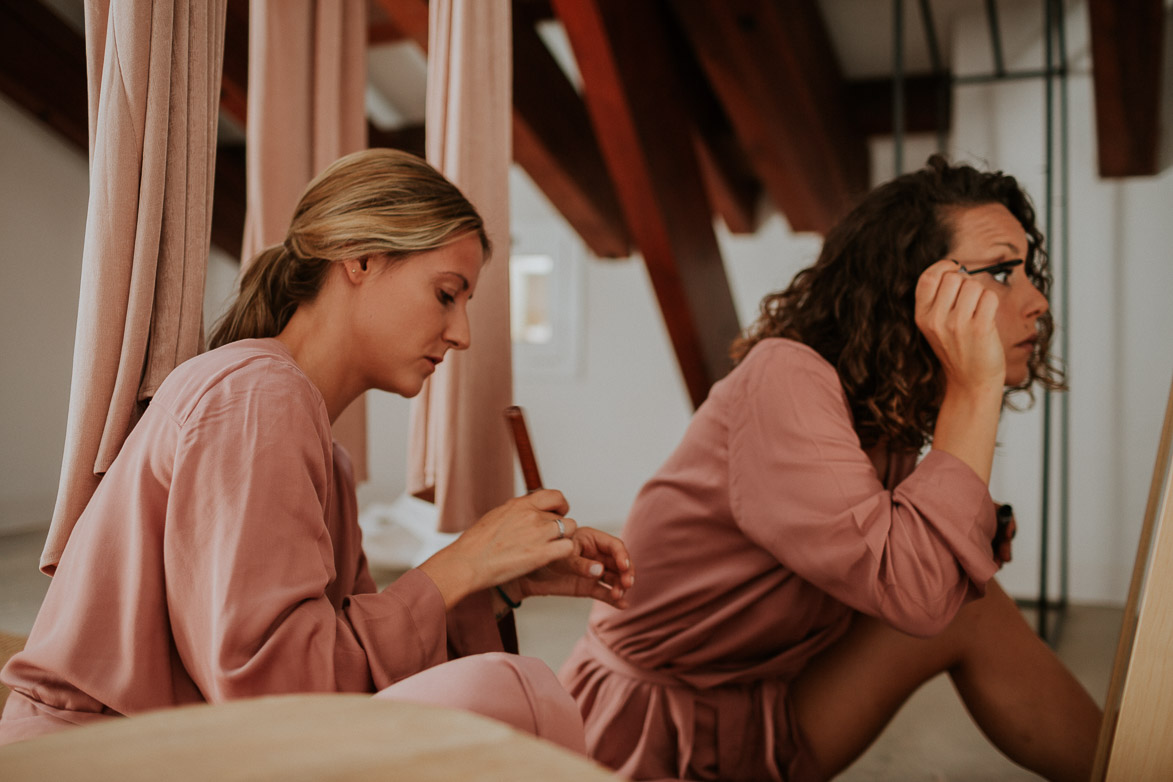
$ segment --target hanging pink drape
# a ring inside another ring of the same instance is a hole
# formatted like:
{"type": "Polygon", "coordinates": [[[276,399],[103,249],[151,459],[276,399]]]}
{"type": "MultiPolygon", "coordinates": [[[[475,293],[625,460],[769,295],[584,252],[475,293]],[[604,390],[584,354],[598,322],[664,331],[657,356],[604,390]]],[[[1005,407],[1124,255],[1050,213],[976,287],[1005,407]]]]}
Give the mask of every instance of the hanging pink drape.
{"type": "Polygon", "coordinates": [[[113,4],[106,0],[85,0],[90,139],[90,187],[67,430],[62,470],[54,515],[40,563],[42,571],[52,574],[78,517],[156,388],[172,368],[203,349],[202,306],[210,232],[217,115],[222,65],[226,0],[145,0],[113,4]]]}
{"type": "Polygon", "coordinates": [[[413,494],[435,499],[441,531],[458,532],[514,494],[513,456],[502,411],[512,403],[512,384],[508,278],[510,247],[508,203],[508,174],[511,158],[511,28],[509,0],[430,0],[426,122],[427,160],[459,186],[484,217],[494,249],[492,260],[483,267],[470,311],[472,348],[446,358],[413,403],[408,468],[408,488],[413,494]]]}
{"type": "MultiPolygon", "coordinates": [[[[284,240],[299,197],[310,180],[338,158],[368,146],[364,101],[366,78],[366,0],[251,0],[249,27],[249,81],[246,136],[247,206],[242,258],[245,266],[258,251],[284,240]]],[[[358,482],[367,478],[365,399],[360,396],[334,423],[334,435],[349,451],[358,482]]]]}

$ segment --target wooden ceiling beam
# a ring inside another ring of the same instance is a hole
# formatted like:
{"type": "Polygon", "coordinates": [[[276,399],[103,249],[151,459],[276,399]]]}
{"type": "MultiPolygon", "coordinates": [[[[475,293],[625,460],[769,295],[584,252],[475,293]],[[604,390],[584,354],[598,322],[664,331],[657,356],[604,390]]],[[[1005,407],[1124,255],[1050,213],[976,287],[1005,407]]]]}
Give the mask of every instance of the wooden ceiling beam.
{"type": "MultiPolygon", "coordinates": [[[[947,133],[951,127],[952,95],[948,75],[942,78],[926,74],[905,77],[904,89],[905,114],[904,132],[909,133],[934,133],[942,125],[941,130],[947,133]]],[[[893,82],[888,78],[847,81],[846,85],[847,103],[851,122],[855,129],[867,136],[876,135],[890,135],[894,132],[893,113],[893,82]]]]}
{"type": "MultiPolygon", "coordinates": [[[[533,23],[549,14],[548,2],[525,2],[514,8],[513,157],[596,255],[600,257],[625,257],[630,254],[630,238],[582,101],[538,35],[533,23]]],[[[427,53],[427,0],[378,0],[390,23],[400,26],[427,53]]]]}
{"type": "Polygon", "coordinates": [[[513,157],[577,232],[595,255],[606,258],[620,258],[630,256],[631,248],[627,227],[584,103],[536,31],[535,20],[517,11],[513,17],[513,157]]]}
{"type": "Polygon", "coordinates": [[[699,131],[694,138],[694,146],[709,203],[731,233],[745,235],[755,233],[760,224],[762,185],[750,168],[748,162],[735,139],[727,136],[706,137],[699,131]]]}
{"type": "Polygon", "coordinates": [[[864,136],[853,124],[847,112],[845,88],[825,26],[814,0],[676,0],[668,5],[674,10],[768,194],[796,231],[827,231],[868,183],[868,156],[864,136]]]}
{"type": "Polygon", "coordinates": [[[728,347],[739,326],[690,134],[690,121],[678,75],[672,67],[662,8],[658,3],[617,0],[554,0],[553,6],[566,31],[582,75],[587,106],[630,230],[644,259],[691,401],[699,406],[712,384],[729,370],[728,347]]]}
{"type": "Polygon", "coordinates": [[[85,43],[82,34],[76,31],[40,2],[0,3],[0,90],[88,156],[88,104],[85,43]]]}
{"type": "Polygon", "coordinates": [[[427,0],[377,0],[374,6],[379,15],[376,20],[379,25],[386,29],[388,35],[399,35],[392,40],[414,40],[426,54],[428,47],[428,20],[429,16],[427,0]]]}
{"type": "Polygon", "coordinates": [[[694,130],[694,143],[709,201],[728,229],[734,234],[751,234],[757,230],[762,186],[741,146],[727,115],[674,18],[666,13],[664,19],[675,71],[681,84],[687,85],[683,92],[694,130]]]}
{"type": "Polygon", "coordinates": [[[1165,8],[1162,0],[1089,0],[1088,6],[1090,30],[1099,169],[1101,177],[1152,175],[1158,173],[1159,128],[1161,105],[1162,50],[1165,36],[1165,8]]]}
{"type": "Polygon", "coordinates": [[[421,157],[425,157],[425,126],[421,123],[391,130],[383,130],[368,121],[368,147],[373,148],[391,148],[406,151],[421,157]]]}
{"type": "Polygon", "coordinates": [[[224,50],[221,85],[220,109],[244,129],[247,123],[248,59],[249,23],[249,0],[227,0],[224,50]]]}

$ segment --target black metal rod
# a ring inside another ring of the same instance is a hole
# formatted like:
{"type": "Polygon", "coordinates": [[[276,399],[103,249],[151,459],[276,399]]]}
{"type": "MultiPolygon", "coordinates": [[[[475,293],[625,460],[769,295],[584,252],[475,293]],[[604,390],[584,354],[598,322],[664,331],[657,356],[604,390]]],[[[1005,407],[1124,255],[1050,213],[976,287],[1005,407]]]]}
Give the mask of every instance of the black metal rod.
{"type": "MultiPolygon", "coordinates": [[[[1067,59],[1064,3],[1055,1],[1058,41],[1060,123],[1060,194],[1062,207],[1060,233],[1062,245],[1062,281],[1060,303],[1060,350],[1066,369],[1069,365],[1070,349],[1070,289],[1072,277],[1069,246],[1070,226],[1069,176],[1067,59]]],[[[1069,593],[1069,562],[1070,544],[1069,521],[1070,483],[1070,393],[1063,393],[1060,405],[1060,509],[1059,513],[1060,535],[1060,603],[1062,610],[1066,611],[1069,593]]]]}
{"type": "Polygon", "coordinates": [[[936,148],[939,153],[946,152],[947,138],[946,130],[948,122],[946,111],[951,85],[943,63],[931,8],[930,0],[919,0],[922,24],[930,58],[932,70],[937,81],[936,132],[936,148]]]}
{"type": "MultiPolygon", "coordinates": [[[[1048,390],[1044,393],[1043,404],[1042,482],[1040,518],[1040,556],[1038,634],[1045,642],[1052,643],[1048,631],[1048,601],[1050,546],[1049,533],[1051,476],[1051,424],[1052,392],[1048,390]]],[[[1054,117],[1052,82],[1052,8],[1049,0],[1044,0],[1044,41],[1046,78],[1044,83],[1045,100],[1045,234],[1049,242],[1052,237],[1053,215],[1053,145],[1052,141],[1054,117]]]]}
{"type": "Polygon", "coordinates": [[[998,19],[996,0],[987,0],[986,4],[987,16],[991,41],[992,52],[994,61],[995,73],[1001,75],[1005,73],[1005,68],[1002,49],[1002,44],[998,19]]]}
{"type": "Polygon", "coordinates": [[[922,24],[929,53],[932,71],[936,74],[943,73],[944,67],[932,14],[930,0],[919,0],[922,24]]]}
{"type": "Polygon", "coordinates": [[[903,171],[903,155],[905,107],[903,61],[903,0],[893,0],[893,134],[894,156],[894,175],[899,176],[903,171]]]}
{"type": "Polygon", "coordinates": [[[1058,75],[1064,72],[1064,68],[1045,69],[1016,71],[1000,74],[976,74],[953,76],[953,82],[959,85],[980,84],[995,81],[1020,80],[1043,78],[1053,75],[1058,75]]]}

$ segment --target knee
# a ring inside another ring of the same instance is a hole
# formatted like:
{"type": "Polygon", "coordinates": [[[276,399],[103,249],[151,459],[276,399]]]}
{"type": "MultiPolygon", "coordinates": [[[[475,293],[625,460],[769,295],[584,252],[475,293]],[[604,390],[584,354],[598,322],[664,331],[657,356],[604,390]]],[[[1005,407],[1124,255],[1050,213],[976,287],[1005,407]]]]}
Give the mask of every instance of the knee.
{"type": "Polygon", "coordinates": [[[505,653],[486,653],[456,659],[427,670],[384,689],[376,697],[425,703],[463,709],[505,722],[518,729],[559,744],[578,753],[586,754],[582,719],[575,702],[558,681],[553,671],[542,660],[505,653]]]}

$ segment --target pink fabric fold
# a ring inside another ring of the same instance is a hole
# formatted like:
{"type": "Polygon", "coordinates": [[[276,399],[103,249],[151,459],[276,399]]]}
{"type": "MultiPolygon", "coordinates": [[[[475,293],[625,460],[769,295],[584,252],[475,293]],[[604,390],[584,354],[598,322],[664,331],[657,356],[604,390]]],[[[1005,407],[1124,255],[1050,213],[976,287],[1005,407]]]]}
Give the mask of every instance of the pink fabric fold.
{"type": "Polygon", "coordinates": [[[169,370],[203,350],[202,304],[210,236],[212,188],[226,1],[194,2],[187,0],[112,4],[107,0],[86,0],[86,29],[90,138],[90,191],[66,440],[54,516],[40,563],[43,571],[52,575],[76,521],[149,400],[169,370]]]}
{"type": "MultiPolygon", "coordinates": [[[[366,6],[363,0],[251,0],[249,23],[249,83],[246,136],[247,206],[241,265],[247,265],[256,252],[284,240],[299,198],[309,181],[337,158],[367,147],[364,99],[366,80],[366,6]]],[[[361,483],[368,477],[365,398],[359,397],[333,424],[334,435],[352,455],[356,479],[361,483]]]]}
{"type": "Polygon", "coordinates": [[[514,494],[513,456],[502,411],[512,402],[512,381],[508,278],[509,249],[508,172],[511,159],[511,20],[509,0],[432,0],[429,4],[429,41],[426,158],[462,190],[481,213],[494,248],[493,259],[482,271],[470,312],[472,347],[447,359],[428,380],[412,407],[408,468],[408,490],[437,504],[440,531],[459,532],[514,494]]]}

